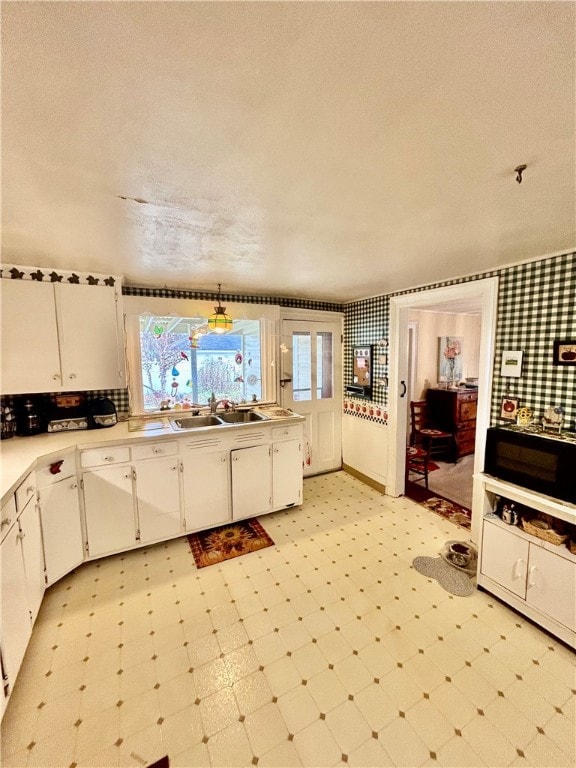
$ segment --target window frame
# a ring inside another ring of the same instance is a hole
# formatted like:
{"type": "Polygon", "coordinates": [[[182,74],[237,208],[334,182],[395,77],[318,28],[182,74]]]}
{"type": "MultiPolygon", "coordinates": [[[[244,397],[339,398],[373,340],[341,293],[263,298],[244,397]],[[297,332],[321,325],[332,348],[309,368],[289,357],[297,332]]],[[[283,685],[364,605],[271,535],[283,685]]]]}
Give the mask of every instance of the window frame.
{"type": "MultiPolygon", "coordinates": [[[[159,411],[144,410],[143,398],[139,319],[141,315],[189,317],[209,317],[214,311],[213,302],[199,301],[184,299],[165,299],[157,297],[140,297],[124,296],[124,317],[129,405],[129,415],[151,415],[159,411]]],[[[275,403],[277,396],[277,362],[279,355],[278,334],[280,307],[276,305],[233,304],[226,302],[228,313],[235,319],[258,320],[260,324],[260,335],[262,370],[262,397],[259,403],[275,403]]]]}

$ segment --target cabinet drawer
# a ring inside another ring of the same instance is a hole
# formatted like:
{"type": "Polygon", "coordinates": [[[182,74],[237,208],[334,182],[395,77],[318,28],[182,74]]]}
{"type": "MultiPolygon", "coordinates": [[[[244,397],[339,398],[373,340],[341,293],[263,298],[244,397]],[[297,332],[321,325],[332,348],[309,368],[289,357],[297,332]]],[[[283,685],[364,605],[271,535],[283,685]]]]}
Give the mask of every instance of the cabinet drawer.
{"type": "Polygon", "coordinates": [[[460,421],[466,421],[475,420],[477,415],[477,401],[461,402],[459,408],[459,415],[460,421]]]}
{"type": "Polygon", "coordinates": [[[68,455],[54,458],[48,463],[40,465],[36,470],[36,480],[39,488],[43,488],[53,484],[76,474],[76,467],[74,455],[68,455]]]}
{"type": "Polygon", "coordinates": [[[101,465],[106,465],[122,463],[130,461],[130,449],[126,446],[114,447],[88,450],[81,453],[81,467],[91,467],[101,465]]]}
{"type": "Polygon", "coordinates": [[[1,508],[0,519],[0,534],[2,539],[6,535],[16,520],[17,515],[15,497],[12,495],[1,508]]]}
{"type": "Polygon", "coordinates": [[[34,473],[30,473],[16,491],[16,506],[19,513],[23,510],[26,505],[31,499],[35,497],[37,489],[36,479],[34,473]]]}
{"type": "Polygon", "coordinates": [[[177,441],[161,441],[158,442],[135,446],[131,447],[132,456],[133,460],[138,460],[152,458],[162,456],[171,456],[177,454],[177,441]]]}
{"type": "Polygon", "coordinates": [[[292,425],[288,426],[279,426],[272,429],[272,440],[291,439],[295,439],[301,436],[301,429],[300,425],[292,425]]]}

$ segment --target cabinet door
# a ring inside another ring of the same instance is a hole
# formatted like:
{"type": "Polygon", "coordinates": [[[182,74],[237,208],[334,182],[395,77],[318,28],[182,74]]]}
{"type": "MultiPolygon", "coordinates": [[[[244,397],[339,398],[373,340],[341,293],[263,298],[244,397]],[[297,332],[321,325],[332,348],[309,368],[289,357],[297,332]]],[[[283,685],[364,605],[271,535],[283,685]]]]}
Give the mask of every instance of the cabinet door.
{"type": "Polygon", "coordinates": [[[32,624],[27,599],[26,579],[19,526],[15,522],[2,543],[1,548],[1,594],[2,616],[2,633],[1,642],[3,659],[10,682],[12,688],[23,658],[32,630],[32,624]]]}
{"type": "Polygon", "coordinates": [[[182,527],[180,505],[179,461],[177,457],[166,457],[158,459],[152,459],[136,463],[136,490],[140,538],[141,542],[155,541],[170,538],[182,533],[182,527]]]}
{"type": "Polygon", "coordinates": [[[56,290],[56,303],[58,312],[63,381],[62,385],[65,390],[108,389],[121,388],[125,386],[123,355],[122,332],[118,322],[116,289],[112,287],[99,287],[84,285],[58,284],[56,290]]]}
{"type": "Polygon", "coordinates": [[[227,451],[223,451],[212,453],[191,450],[182,457],[182,465],[184,500],[184,512],[186,531],[192,531],[204,529],[224,524],[230,520],[229,483],[229,455],[227,451]]]}
{"type": "Polygon", "coordinates": [[[75,477],[68,477],[40,490],[40,512],[42,527],[47,583],[51,585],[82,562],[84,557],[78,491],[78,484],[75,477]]]}
{"type": "Polygon", "coordinates": [[[42,538],[39,513],[38,507],[34,500],[31,500],[20,515],[19,520],[26,582],[28,605],[32,622],[35,620],[43,598],[45,587],[44,558],[42,543],[42,538]]]}
{"type": "Polygon", "coordinates": [[[2,343],[2,393],[9,394],[49,392],[61,389],[61,370],[53,284],[24,280],[1,279],[0,284],[1,293],[2,343]]]}
{"type": "Polygon", "coordinates": [[[232,515],[233,519],[252,517],[269,512],[272,505],[271,449],[269,445],[261,445],[253,447],[234,450],[231,452],[232,464],[232,515]]]}
{"type": "Polygon", "coordinates": [[[133,484],[132,467],[128,465],[117,465],[83,473],[83,483],[89,556],[93,557],[132,548],[137,544],[135,510],[133,496],[133,484]]]}
{"type": "Polygon", "coordinates": [[[273,492],[272,507],[276,509],[299,505],[302,501],[303,474],[301,444],[300,440],[289,440],[273,444],[272,462],[273,472],[272,486],[273,492]]]}
{"type": "Polygon", "coordinates": [[[520,597],[524,599],[526,591],[526,579],[528,559],[528,542],[511,532],[494,523],[484,520],[482,540],[481,573],[520,597]]]}
{"type": "Polygon", "coordinates": [[[530,545],[526,599],[528,603],[572,630],[576,630],[576,568],[574,563],[555,554],[538,545],[530,545]]]}

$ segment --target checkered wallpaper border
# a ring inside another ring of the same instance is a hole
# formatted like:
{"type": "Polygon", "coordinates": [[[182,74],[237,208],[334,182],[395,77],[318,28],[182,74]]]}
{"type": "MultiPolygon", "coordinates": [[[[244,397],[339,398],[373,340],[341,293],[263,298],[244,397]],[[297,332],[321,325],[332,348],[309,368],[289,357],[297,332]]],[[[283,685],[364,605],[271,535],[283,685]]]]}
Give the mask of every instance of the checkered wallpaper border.
{"type": "MultiPolygon", "coordinates": [[[[389,334],[389,304],[391,296],[403,295],[495,276],[499,277],[499,288],[491,412],[491,424],[505,423],[499,420],[501,398],[505,395],[513,395],[520,398],[520,405],[532,408],[540,418],[547,406],[562,406],[565,411],[565,425],[571,429],[576,429],[576,366],[554,366],[552,358],[554,339],[576,339],[576,252],[523,264],[359,301],[346,305],[344,311],[344,385],[352,383],[352,346],[374,344],[389,334]],[[500,377],[502,353],[509,350],[522,350],[524,354],[521,378],[500,377]]],[[[366,406],[386,408],[389,403],[387,387],[374,387],[372,401],[366,406]]],[[[374,379],[388,375],[387,367],[375,365],[374,379]]]]}
{"type": "MultiPolygon", "coordinates": [[[[251,304],[257,304],[276,305],[284,307],[308,309],[319,311],[328,311],[343,312],[345,308],[342,304],[304,299],[255,295],[228,294],[222,293],[220,297],[222,303],[229,302],[239,302],[251,304]]],[[[211,301],[218,301],[217,292],[186,290],[180,290],[164,288],[152,288],[128,286],[123,286],[122,291],[123,295],[211,301]]]]}

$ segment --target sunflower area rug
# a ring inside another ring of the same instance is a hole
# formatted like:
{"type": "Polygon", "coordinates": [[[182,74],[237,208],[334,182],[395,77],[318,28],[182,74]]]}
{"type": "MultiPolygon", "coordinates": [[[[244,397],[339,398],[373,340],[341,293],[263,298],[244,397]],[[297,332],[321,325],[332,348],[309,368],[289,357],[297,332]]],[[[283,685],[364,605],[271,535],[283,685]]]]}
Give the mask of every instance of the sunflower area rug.
{"type": "Polygon", "coordinates": [[[256,551],[274,545],[273,541],[256,518],[252,518],[188,535],[188,541],[197,567],[201,568],[256,551]]]}
{"type": "Polygon", "coordinates": [[[471,526],[471,511],[460,505],[438,496],[433,496],[419,503],[423,506],[447,519],[463,528],[470,530],[471,526]]]}

